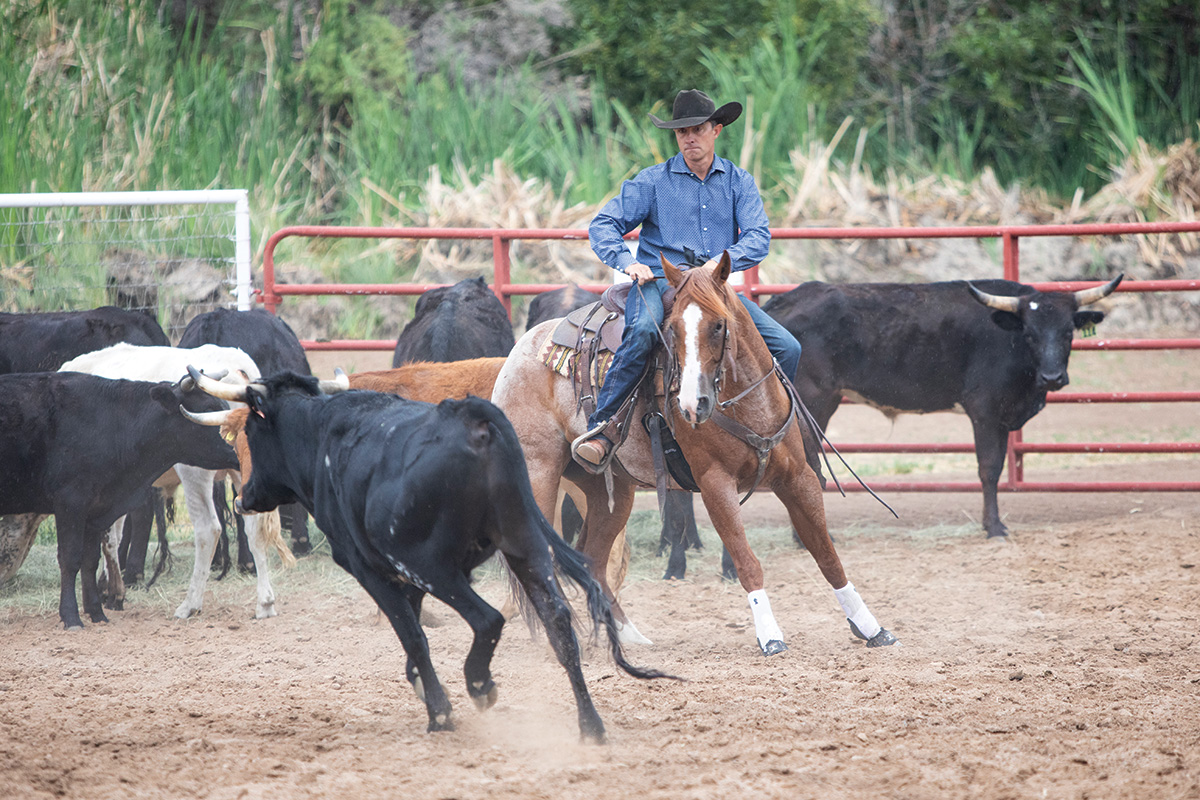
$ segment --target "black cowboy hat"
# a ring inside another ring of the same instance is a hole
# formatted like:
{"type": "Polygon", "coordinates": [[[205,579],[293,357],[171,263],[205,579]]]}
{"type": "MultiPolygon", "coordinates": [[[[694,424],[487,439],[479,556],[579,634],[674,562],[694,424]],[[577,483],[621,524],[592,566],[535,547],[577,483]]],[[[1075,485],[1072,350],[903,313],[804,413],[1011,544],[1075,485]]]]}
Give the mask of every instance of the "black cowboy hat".
{"type": "Polygon", "coordinates": [[[682,90],[676,95],[673,106],[673,118],[669,121],[663,121],[653,114],[649,114],[655,126],[665,129],[677,129],[691,127],[710,121],[716,124],[726,125],[735,121],[742,113],[742,105],[737,102],[730,102],[717,109],[713,100],[704,92],[697,90],[682,90]]]}

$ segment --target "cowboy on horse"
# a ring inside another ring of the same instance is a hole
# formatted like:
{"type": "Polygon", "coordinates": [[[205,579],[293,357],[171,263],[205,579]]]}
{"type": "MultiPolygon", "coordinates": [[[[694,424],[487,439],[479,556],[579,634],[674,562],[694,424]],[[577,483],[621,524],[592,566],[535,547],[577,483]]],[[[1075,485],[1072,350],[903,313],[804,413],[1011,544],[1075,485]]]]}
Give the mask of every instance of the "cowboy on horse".
{"type": "MultiPolygon", "coordinates": [[[[674,131],[679,153],[666,161],[645,169],[624,183],[619,194],[608,201],[589,225],[589,239],[594,252],[606,265],[629,276],[636,284],[627,298],[623,336],[588,420],[588,431],[572,443],[572,455],[588,472],[605,471],[620,440],[614,417],[640,381],[664,320],[662,256],[674,264],[711,266],[727,251],[734,271],[745,270],[766,258],[771,238],[768,221],[756,183],[749,173],[715,154],[715,143],[725,125],[733,123],[743,111],[740,103],[729,102],[718,108],[705,92],[684,89],[675,97],[671,121],[648,115],[657,127],[674,131]],[[642,226],[636,257],[627,248],[623,236],[642,226]]],[[[802,349],[794,337],[749,299],[738,296],[787,378],[794,379],[802,349]]]]}

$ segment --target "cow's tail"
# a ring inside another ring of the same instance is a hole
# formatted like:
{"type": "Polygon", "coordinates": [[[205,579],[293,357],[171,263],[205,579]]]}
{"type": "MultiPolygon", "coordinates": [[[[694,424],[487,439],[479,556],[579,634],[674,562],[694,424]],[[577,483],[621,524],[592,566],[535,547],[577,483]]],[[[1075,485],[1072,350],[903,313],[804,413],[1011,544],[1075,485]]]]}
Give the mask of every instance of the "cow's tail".
{"type": "Polygon", "coordinates": [[[282,525],[279,510],[275,509],[263,515],[259,532],[260,542],[263,546],[272,548],[276,550],[284,567],[289,568],[296,566],[296,558],[284,540],[282,534],[282,525]]]}
{"type": "Polygon", "coordinates": [[[616,623],[612,613],[611,606],[600,585],[590,574],[587,558],[566,543],[539,512],[540,526],[551,549],[557,572],[577,584],[586,595],[588,607],[595,631],[603,626],[609,642],[611,654],[616,665],[631,676],[643,679],[666,678],[682,680],[676,676],[657,670],[633,665],[625,658],[616,623]]]}
{"type": "Polygon", "coordinates": [[[660,678],[680,679],[657,670],[634,666],[625,657],[610,603],[599,584],[590,574],[587,559],[563,540],[538,508],[534,499],[523,452],[512,425],[499,408],[477,398],[469,398],[462,403],[474,405],[473,411],[486,420],[491,432],[490,438],[499,458],[492,465],[494,479],[502,486],[505,501],[521,506],[512,510],[523,518],[534,521],[534,535],[540,534],[550,549],[556,572],[578,585],[585,594],[595,634],[602,626],[607,634],[613,659],[617,666],[631,676],[645,679],[660,678]]]}
{"type": "Polygon", "coordinates": [[[155,566],[151,576],[146,583],[146,589],[150,588],[165,571],[169,572],[173,562],[167,538],[168,520],[173,521],[174,515],[173,493],[169,499],[164,490],[157,488],[152,488],[154,526],[157,531],[157,539],[158,545],[155,566]]]}

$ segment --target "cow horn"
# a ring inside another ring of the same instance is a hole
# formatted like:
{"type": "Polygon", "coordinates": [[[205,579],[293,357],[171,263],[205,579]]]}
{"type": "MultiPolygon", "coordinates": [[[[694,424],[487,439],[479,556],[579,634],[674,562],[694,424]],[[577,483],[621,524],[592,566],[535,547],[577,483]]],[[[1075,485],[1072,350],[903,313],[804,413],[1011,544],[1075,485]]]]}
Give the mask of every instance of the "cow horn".
{"type": "Polygon", "coordinates": [[[189,365],[187,369],[190,377],[196,386],[208,394],[223,400],[241,402],[246,402],[246,398],[251,386],[237,385],[232,385],[215,380],[203,374],[193,366],[189,365]]]}
{"type": "Polygon", "coordinates": [[[220,411],[204,412],[191,412],[181,404],[180,409],[183,416],[194,423],[204,426],[211,427],[218,427],[224,424],[229,417],[233,412],[232,408],[220,411]]]}
{"type": "Polygon", "coordinates": [[[1103,285],[1082,290],[1075,292],[1075,297],[1079,306],[1090,304],[1098,301],[1110,295],[1117,287],[1123,278],[1123,272],[1111,281],[1103,285]]]}
{"type": "Polygon", "coordinates": [[[1011,313],[1017,313],[1019,309],[1020,301],[1018,297],[994,295],[986,293],[978,289],[972,284],[968,282],[968,287],[975,299],[984,305],[997,310],[1005,311],[1011,313]]]}
{"type": "MultiPolygon", "coordinates": [[[[184,392],[189,392],[195,389],[195,382],[189,375],[180,380],[180,387],[184,392]]],[[[223,369],[209,376],[218,381],[223,379],[228,372],[228,369],[223,369]]]]}
{"type": "Polygon", "coordinates": [[[323,380],[319,381],[319,387],[322,393],[327,394],[332,394],[348,390],[350,387],[348,376],[340,367],[335,369],[335,377],[331,380],[323,380]]]}

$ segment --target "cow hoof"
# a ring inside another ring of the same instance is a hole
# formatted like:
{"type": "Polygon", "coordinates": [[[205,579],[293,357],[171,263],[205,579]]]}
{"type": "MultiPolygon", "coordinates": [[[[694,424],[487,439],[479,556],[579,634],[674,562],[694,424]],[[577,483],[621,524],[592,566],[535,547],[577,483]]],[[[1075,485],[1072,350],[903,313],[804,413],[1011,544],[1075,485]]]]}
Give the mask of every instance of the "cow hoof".
{"type": "Polygon", "coordinates": [[[781,640],[770,640],[764,645],[760,644],[760,649],[765,656],[770,656],[778,654],[789,649],[785,643],[781,640]]]}
{"type": "Polygon", "coordinates": [[[310,541],[308,536],[294,538],[291,547],[294,556],[301,557],[310,554],[312,550],[310,541]]]}
{"type": "Polygon", "coordinates": [[[471,696],[475,704],[480,711],[484,711],[494,706],[498,698],[498,688],[493,682],[487,692],[477,693],[472,689],[471,696]]]}
{"type": "Polygon", "coordinates": [[[454,731],[455,727],[453,722],[450,718],[449,712],[442,714],[438,714],[430,719],[427,729],[428,734],[441,731],[454,731]]]}
{"type": "Polygon", "coordinates": [[[597,715],[594,719],[586,720],[581,720],[580,727],[580,738],[582,743],[589,744],[603,745],[607,743],[605,727],[597,715]]]}
{"type": "Polygon", "coordinates": [[[256,612],[256,619],[264,619],[274,617],[278,615],[278,612],[273,602],[269,605],[259,606],[256,612]]]}
{"type": "Polygon", "coordinates": [[[121,599],[109,599],[105,601],[105,607],[111,610],[119,611],[123,611],[123,598],[121,599]]]}
{"type": "Polygon", "coordinates": [[[185,603],[179,607],[177,609],[174,613],[174,617],[181,620],[186,620],[193,616],[198,616],[201,612],[200,608],[193,609],[185,603]]]}

